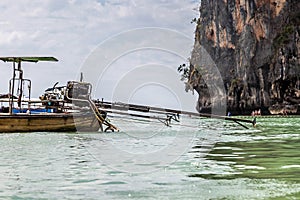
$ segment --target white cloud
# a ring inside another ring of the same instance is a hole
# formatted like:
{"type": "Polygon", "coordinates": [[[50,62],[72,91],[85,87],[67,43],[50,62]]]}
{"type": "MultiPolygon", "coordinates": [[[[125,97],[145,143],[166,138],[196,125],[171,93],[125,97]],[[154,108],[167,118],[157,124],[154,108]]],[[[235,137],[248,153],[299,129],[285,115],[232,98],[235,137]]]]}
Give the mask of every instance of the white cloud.
{"type": "MultiPolygon", "coordinates": [[[[52,55],[57,57],[61,61],[57,64],[49,63],[45,63],[30,65],[29,72],[25,70],[25,76],[32,78],[35,92],[34,95],[38,95],[47,87],[59,80],[64,85],[67,80],[75,78],[84,60],[97,45],[106,39],[111,36],[127,30],[146,27],[160,27],[175,30],[183,33],[189,36],[192,42],[195,26],[189,22],[198,15],[193,9],[198,6],[198,1],[186,0],[175,0],[171,1],[163,0],[150,1],[142,0],[45,0],[20,0],[16,3],[12,3],[11,0],[1,0],[0,5],[1,12],[0,17],[0,56],[41,55],[52,55]],[[38,67],[34,70],[35,67],[40,65],[46,67],[38,67]],[[40,76],[41,73],[48,76],[40,76]]],[[[0,93],[6,92],[8,79],[1,77],[0,82],[0,93]]],[[[8,75],[12,73],[8,67],[2,66],[7,64],[0,63],[1,75],[7,74],[8,75]]]]}

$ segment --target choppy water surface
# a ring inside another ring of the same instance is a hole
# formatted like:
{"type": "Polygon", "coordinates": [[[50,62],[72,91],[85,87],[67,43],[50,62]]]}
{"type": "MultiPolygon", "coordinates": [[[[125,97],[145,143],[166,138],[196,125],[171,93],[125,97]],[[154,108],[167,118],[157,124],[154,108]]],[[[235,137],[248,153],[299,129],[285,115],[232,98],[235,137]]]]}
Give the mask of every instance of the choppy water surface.
{"type": "Polygon", "coordinates": [[[300,199],[300,118],[258,118],[258,127],[245,129],[233,123],[207,119],[186,119],[183,126],[166,127],[159,123],[153,123],[141,122],[134,124],[129,121],[116,120],[123,131],[116,133],[78,133],[38,133],[16,134],[0,134],[0,199],[283,199],[300,199]]]}

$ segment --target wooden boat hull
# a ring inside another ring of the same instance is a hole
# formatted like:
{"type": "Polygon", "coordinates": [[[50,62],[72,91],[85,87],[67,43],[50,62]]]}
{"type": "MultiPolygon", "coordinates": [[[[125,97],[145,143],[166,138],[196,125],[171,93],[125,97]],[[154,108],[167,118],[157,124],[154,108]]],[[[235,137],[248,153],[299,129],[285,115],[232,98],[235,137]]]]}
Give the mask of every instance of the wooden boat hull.
{"type": "Polygon", "coordinates": [[[84,114],[80,113],[71,114],[61,113],[53,113],[49,114],[22,114],[10,115],[0,114],[0,133],[26,132],[77,132],[75,131],[93,132],[98,131],[100,127],[100,124],[92,113],[88,113],[84,114]]]}

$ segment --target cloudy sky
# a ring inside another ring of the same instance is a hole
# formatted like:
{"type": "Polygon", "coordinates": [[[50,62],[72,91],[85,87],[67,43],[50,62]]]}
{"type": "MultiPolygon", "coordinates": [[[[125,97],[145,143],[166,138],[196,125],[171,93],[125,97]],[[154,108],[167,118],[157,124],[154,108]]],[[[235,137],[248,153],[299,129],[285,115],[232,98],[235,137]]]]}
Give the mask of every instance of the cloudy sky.
{"type": "MultiPolygon", "coordinates": [[[[48,63],[28,64],[24,67],[25,73],[25,77],[33,79],[33,95],[37,96],[42,93],[44,89],[51,86],[58,81],[62,84],[65,84],[67,80],[72,80],[78,77],[82,67],[91,54],[107,41],[111,41],[111,38],[119,37],[118,43],[111,46],[110,51],[114,52],[114,48],[119,48],[116,46],[126,45],[127,39],[118,35],[128,31],[146,29],[152,27],[159,28],[165,32],[170,31],[188,38],[185,42],[187,47],[184,54],[174,56],[160,54],[152,49],[133,53],[127,56],[121,55],[122,59],[113,60],[109,70],[114,74],[114,65],[118,66],[122,65],[126,66],[117,70],[129,71],[153,62],[155,66],[162,65],[176,69],[178,65],[186,61],[187,57],[192,49],[194,36],[195,24],[190,21],[199,15],[197,11],[199,4],[199,0],[156,0],[152,1],[140,0],[20,0],[13,3],[11,0],[0,0],[0,56],[54,56],[59,59],[59,63],[48,63]],[[144,61],[147,57],[148,61],[144,61]]],[[[0,82],[0,93],[6,93],[8,89],[7,83],[12,73],[8,63],[0,62],[1,75],[0,82]]],[[[154,36],[146,31],[142,37],[150,43],[154,36]]],[[[108,99],[110,94],[100,92],[98,95],[108,99]]],[[[118,80],[123,75],[112,75],[112,80],[118,80]]],[[[165,38],[158,38],[162,41],[165,40],[172,41],[166,34],[165,38]]],[[[131,41],[136,33],[130,35],[131,41]]],[[[137,40],[137,42],[143,43],[145,41],[137,40]]],[[[168,51],[168,47],[162,49],[168,51]]]]}

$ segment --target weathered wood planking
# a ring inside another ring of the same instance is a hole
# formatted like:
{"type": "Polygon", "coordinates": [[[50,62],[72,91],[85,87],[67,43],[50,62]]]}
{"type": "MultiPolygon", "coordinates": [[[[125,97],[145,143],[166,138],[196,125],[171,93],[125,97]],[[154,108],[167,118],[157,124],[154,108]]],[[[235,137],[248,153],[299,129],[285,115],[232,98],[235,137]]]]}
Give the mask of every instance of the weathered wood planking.
{"type": "Polygon", "coordinates": [[[98,122],[92,113],[88,114],[70,114],[62,113],[60,114],[49,114],[43,115],[39,114],[33,115],[26,114],[8,115],[0,115],[0,132],[4,133],[11,132],[63,132],[86,131],[97,131],[100,127],[98,122]]]}

